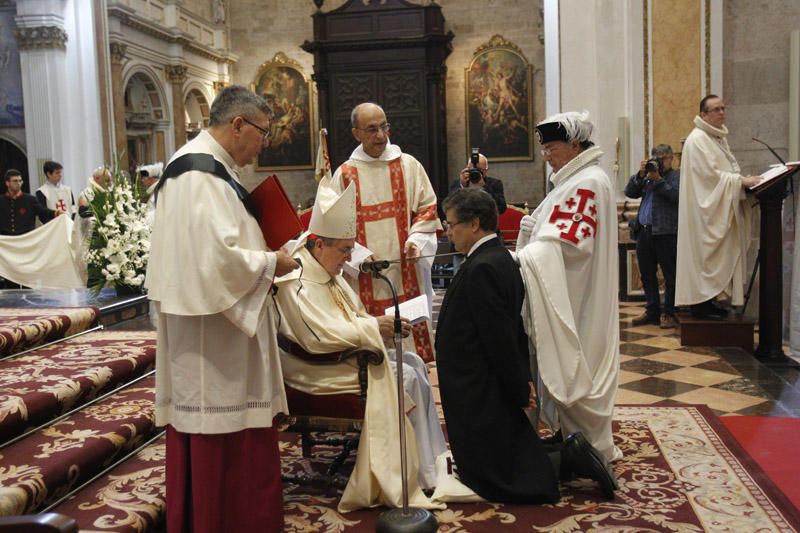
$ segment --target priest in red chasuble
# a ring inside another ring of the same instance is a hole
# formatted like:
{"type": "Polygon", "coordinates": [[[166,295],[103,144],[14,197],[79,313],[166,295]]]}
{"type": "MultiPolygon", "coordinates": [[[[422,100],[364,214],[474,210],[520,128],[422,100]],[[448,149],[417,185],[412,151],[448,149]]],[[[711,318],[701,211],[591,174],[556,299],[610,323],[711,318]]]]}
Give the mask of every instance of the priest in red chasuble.
{"type": "MultiPolygon", "coordinates": [[[[372,103],[361,103],[351,113],[352,134],[360,143],[348,160],[337,169],[329,186],[320,184],[320,189],[330,186],[339,194],[351,183],[355,183],[357,210],[357,242],[371,250],[376,260],[400,260],[384,272],[394,285],[401,302],[427,293],[430,305],[432,291],[430,274],[433,258],[436,248],[436,231],[441,228],[436,209],[436,197],[426,172],[419,161],[390,142],[390,127],[382,107],[372,103]]],[[[386,284],[362,273],[358,280],[359,295],[370,315],[381,315],[392,303],[390,290],[386,284]]],[[[434,359],[429,322],[424,322],[416,326],[403,349],[414,352],[427,361],[434,359]]]]}

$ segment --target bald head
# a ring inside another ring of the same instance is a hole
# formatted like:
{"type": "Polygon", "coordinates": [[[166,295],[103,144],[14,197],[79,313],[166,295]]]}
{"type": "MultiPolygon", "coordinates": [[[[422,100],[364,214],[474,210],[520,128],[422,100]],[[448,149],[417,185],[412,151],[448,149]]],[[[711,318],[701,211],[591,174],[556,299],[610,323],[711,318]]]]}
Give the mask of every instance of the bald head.
{"type": "Polygon", "coordinates": [[[358,105],[352,110],[351,115],[352,134],[361,144],[365,152],[371,157],[378,158],[384,151],[388,143],[389,135],[389,126],[384,111],[379,105],[372,103],[363,103],[358,105]]]}

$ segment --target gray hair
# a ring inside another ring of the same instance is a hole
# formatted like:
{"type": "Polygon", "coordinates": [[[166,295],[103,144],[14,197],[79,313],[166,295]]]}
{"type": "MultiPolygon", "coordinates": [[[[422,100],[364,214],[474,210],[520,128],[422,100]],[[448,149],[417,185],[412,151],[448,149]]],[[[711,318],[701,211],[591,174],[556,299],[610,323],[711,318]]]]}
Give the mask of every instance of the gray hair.
{"type": "Polygon", "coordinates": [[[357,128],[358,112],[361,107],[367,105],[373,105],[377,107],[386,114],[383,109],[380,105],[370,102],[365,102],[355,106],[351,112],[350,119],[352,129],[353,128],[357,128]]]}
{"type": "Polygon", "coordinates": [[[651,157],[659,157],[663,156],[672,155],[673,151],[670,145],[666,144],[659,144],[652,147],[651,152],[651,157]]]}
{"type": "Polygon", "coordinates": [[[106,175],[110,175],[110,171],[107,167],[103,166],[102,166],[95,168],[92,174],[93,179],[94,178],[99,178],[106,175]]]}
{"type": "Polygon", "coordinates": [[[594,126],[589,119],[589,112],[585,110],[581,112],[566,112],[552,115],[539,123],[538,125],[556,122],[560,123],[564,128],[570,141],[576,141],[580,142],[584,149],[594,144],[590,141],[592,135],[594,126]]]}
{"type": "Polygon", "coordinates": [[[229,123],[237,116],[241,116],[253,120],[258,118],[259,114],[271,115],[272,112],[267,102],[262,98],[243,86],[235,85],[224,87],[214,100],[211,106],[209,118],[209,126],[214,127],[229,123]]]}

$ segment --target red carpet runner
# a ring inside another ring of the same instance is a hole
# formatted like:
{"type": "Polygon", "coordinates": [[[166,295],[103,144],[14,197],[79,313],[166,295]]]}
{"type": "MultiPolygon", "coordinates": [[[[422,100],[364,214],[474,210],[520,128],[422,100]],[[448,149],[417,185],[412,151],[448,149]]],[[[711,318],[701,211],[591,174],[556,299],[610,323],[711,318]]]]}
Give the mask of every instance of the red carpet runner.
{"type": "Polygon", "coordinates": [[[4,361],[0,361],[0,442],[4,442],[29,427],[35,427],[72,408],[142,374],[153,367],[155,359],[155,331],[96,331],[4,361]]]}
{"type": "Polygon", "coordinates": [[[94,307],[79,307],[75,308],[0,308],[0,357],[83,331],[93,324],[99,315],[99,310],[94,307]]]}
{"type": "Polygon", "coordinates": [[[797,449],[800,444],[800,419],[792,418],[773,418],[748,416],[721,417],[722,422],[747,452],[758,464],[783,493],[790,499],[795,507],[800,509],[800,463],[797,459],[797,449]]]}

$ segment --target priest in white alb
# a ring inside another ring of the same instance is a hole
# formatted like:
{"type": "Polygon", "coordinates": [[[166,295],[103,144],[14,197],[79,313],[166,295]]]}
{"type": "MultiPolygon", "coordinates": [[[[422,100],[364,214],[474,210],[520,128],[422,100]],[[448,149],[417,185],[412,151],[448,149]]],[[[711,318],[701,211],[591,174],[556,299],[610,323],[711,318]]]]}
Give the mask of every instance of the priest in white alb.
{"type": "Polygon", "coordinates": [[[598,164],[603,152],[590,140],[593,128],[587,113],[568,112],[551,116],[536,126],[536,136],[542,146],[541,153],[554,171],[550,178],[553,188],[532,214],[523,217],[517,244],[517,254],[526,288],[526,301],[523,312],[531,346],[532,375],[537,375],[542,420],[563,435],[579,432],[610,462],[621,458],[622,454],[612,439],[612,416],[618,383],[619,361],[617,224],[614,184],[598,164]]]}
{"type": "MultiPolygon", "coordinates": [[[[381,107],[372,103],[361,103],[351,113],[352,134],[360,143],[348,160],[337,169],[329,185],[339,194],[351,183],[356,183],[357,229],[356,241],[369,249],[377,260],[399,260],[383,273],[394,283],[400,302],[425,294],[432,300],[431,268],[437,244],[436,231],[442,228],[437,214],[435,193],[424,168],[414,157],[401,151],[400,147],[390,143],[390,126],[381,107]]],[[[361,299],[369,314],[380,315],[392,304],[390,289],[382,282],[375,282],[369,274],[361,274],[357,282],[361,299]]],[[[413,326],[413,345],[410,338],[404,344],[404,349],[415,352],[426,361],[433,360],[432,336],[428,322],[413,326]]]]}
{"type": "Polygon", "coordinates": [[[695,127],[685,141],[681,156],[681,186],[679,202],[678,243],[676,273],[676,305],[690,305],[694,317],[719,319],[727,317],[727,309],[716,304],[717,299],[735,305],[744,304],[744,286],[748,279],[747,254],[752,241],[752,231],[755,215],[752,201],[745,194],[746,188],[757,184],[761,176],[744,176],[728,144],[725,103],[717,95],[708,95],[701,100],[699,115],[694,118],[695,127]]]}
{"type": "MultiPolygon", "coordinates": [[[[394,350],[385,350],[384,339],[393,335],[393,316],[369,316],[357,295],[341,275],[343,264],[350,260],[356,237],[356,188],[351,182],[341,195],[335,192],[324,177],[313,210],[308,230],[293,247],[292,254],[303,267],[276,280],[278,305],[281,315],[280,332],[292,343],[281,355],[285,383],[307,394],[326,395],[359,392],[358,369],[355,362],[350,361],[333,365],[314,365],[292,354],[295,345],[309,354],[326,354],[364,347],[384,353],[383,363],[369,366],[365,417],[355,466],[339,504],[339,510],[346,511],[383,504],[392,507],[402,506],[399,442],[399,431],[394,350]]],[[[433,507],[419,488],[432,488],[435,483],[434,458],[447,450],[424,361],[412,352],[403,355],[406,398],[406,429],[410,504],[416,506],[433,507]]],[[[403,329],[407,336],[411,331],[410,324],[404,320],[403,329]]]]}
{"type": "Polygon", "coordinates": [[[264,100],[242,86],[224,87],[211,105],[209,127],[176,152],[167,167],[157,192],[155,224],[145,285],[158,312],[155,424],[167,427],[166,457],[167,531],[219,532],[224,531],[283,531],[282,491],[275,414],[288,412],[277,345],[277,322],[270,290],[274,278],[299,266],[285,252],[268,250],[257,222],[244,206],[240,170],[260,153],[268,136],[270,108],[264,100]]]}

